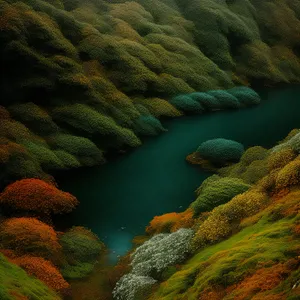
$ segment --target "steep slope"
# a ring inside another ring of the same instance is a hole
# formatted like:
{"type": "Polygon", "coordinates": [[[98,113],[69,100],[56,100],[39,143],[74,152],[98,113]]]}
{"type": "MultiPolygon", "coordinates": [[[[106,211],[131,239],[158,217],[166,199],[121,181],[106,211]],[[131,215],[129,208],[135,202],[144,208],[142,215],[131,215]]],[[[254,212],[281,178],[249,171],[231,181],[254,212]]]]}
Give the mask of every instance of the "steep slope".
{"type": "Polygon", "coordinates": [[[5,171],[0,181],[32,177],[48,178],[44,173],[104,163],[103,151],[135,147],[141,144],[138,136],[159,134],[164,129],[157,118],[179,116],[184,112],[202,112],[197,104],[186,109],[178,100],[169,102],[175,95],[217,89],[228,89],[234,85],[291,83],[299,82],[300,69],[299,58],[300,9],[297,0],[257,1],[253,0],[233,1],[201,0],[193,1],[167,0],[111,1],[89,0],[84,2],[75,0],[26,0],[22,1],[0,0],[0,55],[2,70],[0,96],[0,139],[1,145],[0,162],[5,171]]]}
{"type": "Polygon", "coordinates": [[[155,300],[192,299],[285,299],[294,300],[300,297],[299,265],[300,241],[299,227],[300,223],[300,198],[299,130],[294,130],[279,145],[267,150],[258,146],[246,150],[239,163],[218,170],[218,173],[205,180],[196,192],[199,198],[183,213],[172,213],[155,217],[147,227],[148,241],[137,248],[131,256],[131,268],[130,273],[122,277],[115,288],[114,294],[118,300],[143,299],[155,300]],[[204,198],[206,206],[204,211],[197,209],[204,198]],[[236,188],[237,184],[248,184],[246,190],[236,188]],[[191,229],[194,233],[191,239],[191,229]],[[165,240],[164,245],[160,243],[165,240]]]}

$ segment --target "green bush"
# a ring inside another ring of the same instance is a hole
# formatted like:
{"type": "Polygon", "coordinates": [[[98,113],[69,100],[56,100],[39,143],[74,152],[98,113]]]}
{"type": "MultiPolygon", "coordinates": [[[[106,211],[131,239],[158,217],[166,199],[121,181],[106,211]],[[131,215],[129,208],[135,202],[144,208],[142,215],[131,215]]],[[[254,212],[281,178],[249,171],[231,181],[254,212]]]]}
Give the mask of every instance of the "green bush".
{"type": "Polygon", "coordinates": [[[259,104],[261,100],[260,101],[260,96],[253,90],[247,87],[234,87],[236,88],[229,89],[227,92],[237,98],[240,104],[245,106],[249,106],[259,104]]]}
{"type": "Polygon", "coordinates": [[[208,93],[199,92],[196,92],[189,94],[189,98],[190,96],[193,100],[198,102],[203,107],[207,110],[213,110],[220,109],[220,104],[219,100],[214,97],[213,95],[209,95],[208,93]]]}
{"type": "Polygon", "coordinates": [[[211,91],[207,92],[207,94],[216,98],[220,104],[219,103],[221,109],[228,109],[239,108],[240,106],[239,100],[234,96],[230,94],[226,91],[217,90],[211,91]]]}
{"type": "Polygon", "coordinates": [[[209,211],[215,207],[230,201],[233,197],[246,191],[251,187],[240,179],[226,177],[219,179],[215,178],[211,181],[207,181],[204,187],[199,191],[198,198],[193,202],[191,206],[194,211],[194,215],[198,215],[202,212],[209,211]]]}
{"type": "Polygon", "coordinates": [[[44,170],[63,169],[64,167],[63,163],[61,161],[56,155],[53,151],[44,145],[32,143],[33,142],[26,142],[26,141],[22,143],[25,147],[32,155],[35,159],[41,166],[44,170]]]}
{"type": "Polygon", "coordinates": [[[86,166],[90,166],[104,162],[103,153],[97,147],[93,142],[86,138],[65,134],[57,134],[49,137],[49,142],[53,147],[53,148],[58,150],[62,150],[73,155],[78,159],[81,164],[86,166]]]}
{"type": "Polygon", "coordinates": [[[47,112],[32,102],[27,102],[29,103],[15,105],[8,108],[12,116],[26,125],[32,130],[37,133],[43,135],[54,133],[58,131],[58,126],[54,123],[52,119],[47,112]]]}
{"type": "Polygon", "coordinates": [[[207,159],[215,163],[219,163],[234,162],[238,161],[244,153],[244,149],[243,145],[235,141],[221,138],[216,138],[202,143],[198,148],[197,151],[204,159],[207,159]]]}
{"type": "Polygon", "coordinates": [[[159,120],[150,115],[141,115],[136,121],[136,123],[134,129],[138,134],[143,135],[153,136],[158,134],[161,132],[166,131],[162,125],[159,120]]]}
{"type": "Polygon", "coordinates": [[[97,260],[104,251],[105,250],[104,245],[91,231],[83,227],[74,227],[62,235],[59,241],[62,246],[63,252],[66,258],[67,263],[63,266],[62,270],[62,274],[67,278],[77,279],[85,277],[89,273],[91,272],[97,260]]]}
{"type": "Polygon", "coordinates": [[[202,113],[204,110],[201,104],[193,99],[194,98],[187,96],[189,95],[180,95],[175,97],[170,100],[170,103],[178,109],[188,113],[202,113]]]}

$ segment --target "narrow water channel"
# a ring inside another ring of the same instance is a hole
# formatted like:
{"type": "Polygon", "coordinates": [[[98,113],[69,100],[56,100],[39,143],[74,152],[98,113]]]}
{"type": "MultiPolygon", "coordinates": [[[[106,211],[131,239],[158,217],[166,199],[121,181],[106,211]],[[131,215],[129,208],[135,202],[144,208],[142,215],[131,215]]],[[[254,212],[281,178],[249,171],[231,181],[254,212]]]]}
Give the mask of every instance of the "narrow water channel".
{"type": "Polygon", "coordinates": [[[292,128],[300,128],[300,87],[294,87],[290,88],[272,89],[261,91],[262,103],[255,107],[239,110],[217,112],[199,116],[184,117],[163,122],[168,131],[157,137],[147,139],[142,146],[132,152],[117,158],[103,166],[72,171],[59,177],[59,187],[74,194],[80,201],[79,207],[68,217],[68,221],[74,225],[86,226],[98,235],[109,248],[111,252],[110,256],[111,262],[131,248],[131,241],[134,236],[143,234],[145,227],[154,216],[173,211],[179,212],[185,210],[194,199],[194,191],[209,174],[204,172],[197,168],[186,163],[185,156],[196,149],[199,144],[206,140],[219,137],[231,139],[241,142],[246,147],[257,145],[269,147],[285,137],[292,128]]]}

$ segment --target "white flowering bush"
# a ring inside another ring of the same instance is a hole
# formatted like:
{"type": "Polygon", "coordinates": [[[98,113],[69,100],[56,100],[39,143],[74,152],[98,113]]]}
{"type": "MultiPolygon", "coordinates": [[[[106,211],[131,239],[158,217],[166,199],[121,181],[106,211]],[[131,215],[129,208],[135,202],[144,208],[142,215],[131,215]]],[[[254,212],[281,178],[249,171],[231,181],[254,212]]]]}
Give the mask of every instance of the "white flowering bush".
{"type": "Polygon", "coordinates": [[[147,276],[143,276],[130,273],[125,275],[117,282],[117,283],[113,291],[113,295],[114,299],[119,300],[129,300],[142,299],[142,295],[146,293],[156,281],[152,278],[147,276]]]}
{"type": "Polygon", "coordinates": [[[149,240],[139,247],[136,250],[131,256],[132,260],[132,273],[140,275],[149,276],[160,273],[164,270],[169,266],[177,263],[183,260],[190,249],[190,242],[194,232],[190,229],[182,229],[170,234],[159,234],[154,236],[149,240]]]}
{"type": "Polygon", "coordinates": [[[117,283],[113,291],[113,297],[117,300],[136,300],[143,299],[142,297],[147,291],[156,281],[153,277],[156,277],[168,267],[184,260],[190,250],[191,240],[193,236],[193,230],[183,228],[173,233],[167,234],[159,234],[155,235],[149,240],[135,250],[135,251],[131,256],[132,261],[131,263],[132,269],[131,273],[124,275],[117,283]]]}

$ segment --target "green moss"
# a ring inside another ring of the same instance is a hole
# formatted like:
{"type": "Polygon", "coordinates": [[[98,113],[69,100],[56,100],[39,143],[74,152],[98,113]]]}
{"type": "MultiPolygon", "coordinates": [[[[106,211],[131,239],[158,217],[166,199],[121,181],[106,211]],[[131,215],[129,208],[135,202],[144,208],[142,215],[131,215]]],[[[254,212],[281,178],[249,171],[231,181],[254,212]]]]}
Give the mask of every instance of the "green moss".
{"type": "Polygon", "coordinates": [[[17,266],[11,263],[0,253],[0,279],[1,283],[0,288],[0,295],[1,299],[6,300],[11,300],[16,299],[23,296],[33,300],[38,300],[42,299],[49,300],[58,300],[62,298],[59,296],[40,281],[28,275],[24,270],[17,266]]]}
{"type": "Polygon", "coordinates": [[[243,230],[225,241],[206,248],[198,253],[185,264],[182,270],[174,274],[165,284],[160,286],[151,299],[157,298],[166,300],[173,299],[181,299],[178,297],[186,297],[189,299],[195,299],[207,288],[217,285],[224,287],[235,283],[260,267],[260,263],[268,263],[270,266],[279,262],[285,262],[289,257],[284,254],[287,249],[292,245],[297,245],[298,240],[290,240],[290,229],[295,219],[284,219],[272,224],[271,227],[264,217],[258,223],[243,230]],[[195,280],[187,285],[185,279],[196,272],[197,275],[195,280]]]}
{"type": "Polygon", "coordinates": [[[198,189],[198,197],[195,202],[192,203],[191,207],[193,208],[195,215],[199,215],[201,211],[202,212],[209,211],[215,207],[219,205],[223,204],[231,200],[233,197],[246,191],[250,188],[250,185],[244,183],[242,180],[238,179],[228,178],[223,178],[207,181],[200,191],[198,189]]]}

